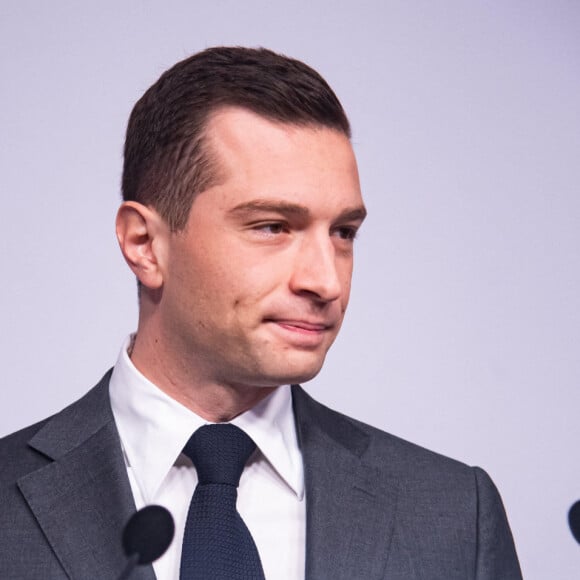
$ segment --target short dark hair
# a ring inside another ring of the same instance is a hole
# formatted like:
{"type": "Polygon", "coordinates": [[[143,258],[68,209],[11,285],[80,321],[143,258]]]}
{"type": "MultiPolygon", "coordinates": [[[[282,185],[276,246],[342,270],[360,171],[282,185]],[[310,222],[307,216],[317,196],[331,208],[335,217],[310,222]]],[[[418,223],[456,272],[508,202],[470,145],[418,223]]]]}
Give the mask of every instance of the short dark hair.
{"type": "Polygon", "coordinates": [[[136,201],[152,207],[165,219],[173,231],[183,230],[187,221],[194,196],[211,185],[215,177],[215,167],[204,143],[204,131],[210,114],[223,107],[234,106],[247,109],[272,121],[305,126],[322,126],[337,130],[350,138],[350,125],[340,102],[328,84],[314,69],[299,61],[263,48],[227,47],[213,47],[198,53],[178,63],[164,73],[154,85],[150,87],[136,104],[129,119],[125,142],[122,184],[123,199],[136,201]]]}

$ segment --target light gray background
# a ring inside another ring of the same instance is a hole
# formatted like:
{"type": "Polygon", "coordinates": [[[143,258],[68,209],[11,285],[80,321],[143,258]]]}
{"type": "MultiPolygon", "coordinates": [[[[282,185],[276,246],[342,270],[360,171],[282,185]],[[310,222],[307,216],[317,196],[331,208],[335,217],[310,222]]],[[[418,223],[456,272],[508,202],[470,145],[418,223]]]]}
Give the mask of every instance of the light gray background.
{"type": "Polygon", "coordinates": [[[310,392],[328,404],[389,431],[489,471],[502,491],[527,580],[580,578],[580,550],[567,530],[566,510],[580,495],[579,443],[580,243],[580,2],[560,0],[528,1],[258,1],[43,1],[3,0],[0,6],[0,129],[1,253],[0,316],[3,375],[0,404],[0,435],[54,412],[86,391],[114,361],[123,337],[136,326],[135,284],[117,249],[112,226],[118,201],[124,128],[132,104],[166,67],[195,51],[214,44],[264,45],[307,61],[329,79],[350,115],[369,216],[358,243],[353,297],[343,332],[310,392]]]}

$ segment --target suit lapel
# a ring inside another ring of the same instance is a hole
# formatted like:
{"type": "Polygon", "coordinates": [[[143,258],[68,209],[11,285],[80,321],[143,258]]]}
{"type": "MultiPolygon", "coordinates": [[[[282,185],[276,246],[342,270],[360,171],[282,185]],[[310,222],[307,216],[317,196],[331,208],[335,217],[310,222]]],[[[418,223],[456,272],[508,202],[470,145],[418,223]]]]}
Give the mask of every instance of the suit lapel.
{"type": "Polygon", "coordinates": [[[352,421],[315,402],[298,386],[293,389],[294,408],[305,470],[307,514],[306,580],[342,579],[363,578],[367,580],[383,578],[394,524],[397,498],[397,484],[379,476],[378,471],[364,462],[371,438],[352,421]]]}
{"type": "MultiPolygon", "coordinates": [[[[28,444],[51,460],[44,467],[21,478],[17,484],[60,563],[70,578],[116,578],[126,562],[121,545],[122,529],[135,508],[118,435],[110,407],[108,387],[109,374],[83,398],[48,421],[28,444]]],[[[397,488],[393,482],[385,481],[372,466],[364,462],[371,438],[352,421],[315,402],[299,387],[293,387],[293,398],[297,427],[305,468],[307,513],[306,580],[349,580],[353,578],[377,579],[383,577],[395,516],[397,488]]],[[[151,566],[137,568],[132,578],[143,580],[154,580],[155,576],[151,566]]]]}
{"type": "MultiPolygon", "coordinates": [[[[121,544],[122,529],[135,508],[118,435],[110,407],[108,392],[108,374],[100,383],[83,398],[48,421],[29,443],[31,447],[44,454],[52,461],[42,468],[21,478],[18,485],[53,551],[70,578],[115,578],[121,573],[126,561],[121,544]]],[[[155,579],[152,566],[137,569],[133,578],[155,579]]]]}

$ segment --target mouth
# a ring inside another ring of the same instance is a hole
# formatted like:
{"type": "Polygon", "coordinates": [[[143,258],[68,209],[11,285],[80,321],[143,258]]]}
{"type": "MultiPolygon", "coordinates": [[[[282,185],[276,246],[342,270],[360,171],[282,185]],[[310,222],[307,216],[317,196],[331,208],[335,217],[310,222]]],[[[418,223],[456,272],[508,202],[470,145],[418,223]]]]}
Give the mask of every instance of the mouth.
{"type": "Polygon", "coordinates": [[[266,321],[275,324],[287,330],[294,332],[308,334],[318,334],[323,333],[332,329],[334,325],[329,323],[323,322],[305,320],[283,319],[270,319],[266,321]]]}
{"type": "Polygon", "coordinates": [[[331,323],[323,321],[296,319],[285,319],[277,318],[275,319],[267,319],[266,321],[276,335],[289,347],[301,350],[317,350],[333,339],[335,325],[331,323]]]}

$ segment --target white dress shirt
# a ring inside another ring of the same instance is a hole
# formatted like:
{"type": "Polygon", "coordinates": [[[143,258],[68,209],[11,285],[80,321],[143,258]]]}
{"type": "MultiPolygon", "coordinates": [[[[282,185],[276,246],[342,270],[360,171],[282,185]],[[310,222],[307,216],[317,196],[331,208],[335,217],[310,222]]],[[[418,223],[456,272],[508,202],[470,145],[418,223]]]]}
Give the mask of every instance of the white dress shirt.
{"type": "MultiPolygon", "coordinates": [[[[167,508],[174,517],[176,529],[174,540],[165,554],[153,564],[158,580],[175,580],[179,578],[180,557],[187,511],[197,480],[197,474],[190,460],[181,451],[194,430],[209,423],[167,395],[141,374],[132,363],[127,352],[131,338],[129,337],[122,348],[110,381],[110,395],[113,413],[122,443],[129,479],[137,508],[150,504],[158,504],[167,508]]],[[[281,386],[254,407],[231,421],[249,435],[258,446],[241,475],[237,506],[256,543],[267,580],[303,580],[305,564],[305,529],[306,515],[302,458],[298,445],[289,386],[281,386]]]]}

